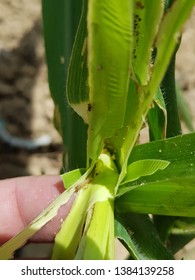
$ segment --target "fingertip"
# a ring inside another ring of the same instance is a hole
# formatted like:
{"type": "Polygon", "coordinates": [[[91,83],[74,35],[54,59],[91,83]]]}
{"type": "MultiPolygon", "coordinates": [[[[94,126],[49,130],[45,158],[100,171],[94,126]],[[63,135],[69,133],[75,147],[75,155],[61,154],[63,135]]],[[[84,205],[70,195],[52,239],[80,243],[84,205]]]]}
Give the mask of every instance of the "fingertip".
{"type": "MultiPolygon", "coordinates": [[[[0,220],[0,244],[6,241],[19,232],[37,216],[60,194],[64,191],[63,183],[60,176],[51,176],[33,176],[4,180],[0,182],[0,202],[3,197],[5,203],[0,203],[0,208],[2,214],[0,220]],[[2,197],[1,194],[5,194],[2,197]]],[[[66,205],[62,206],[58,212],[57,216],[39,231],[33,238],[33,240],[39,241],[39,240],[43,241],[48,242],[52,241],[56,233],[59,229],[62,221],[68,213],[71,206],[71,202],[68,202],[66,205]]]]}

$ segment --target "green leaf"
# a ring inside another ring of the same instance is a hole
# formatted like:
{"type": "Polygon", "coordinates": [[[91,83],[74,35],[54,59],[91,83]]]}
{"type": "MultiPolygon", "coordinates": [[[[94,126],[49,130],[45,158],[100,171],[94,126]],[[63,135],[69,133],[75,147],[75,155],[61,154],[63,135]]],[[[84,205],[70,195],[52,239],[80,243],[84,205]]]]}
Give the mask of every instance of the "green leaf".
{"type": "MultiPolygon", "coordinates": [[[[62,225],[61,229],[56,236],[52,259],[72,259],[75,257],[81,259],[114,259],[114,225],[113,206],[114,190],[118,177],[118,172],[109,153],[104,152],[99,157],[94,169],[88,170],[88,176],[86,177],[86,173],[76,182],[75,193],[78,193],[73,206],[68,216],[62,225]],[[103,219],[99,220],[100,215],[103,219]]],[[[79,177],[79,173],[77,170],[75,174],[79,177]]],[[[70,178],[72,181],[72,173],[70,178]]]]}
{"type": "Polygon", "coordinates": [[[154,156],[158,159],[169,161],[170,163],[165,170],[160,170],[152,175],[139,178],[138,180],[122,185],[119,189],[117,195],[119,196],[123,194],[123,196],[116,200],[117,204],[117,208],[121,208],[120,211],[128,211],[134,211],[138,213],[149,213],[163,215],[170,215],[195,217],[195,205],[193,202],[195,198],[195,151],[194,147],[195,137],[195,133],[192,134],[184,135],[164,140],[158,141],[136,146],[133,150],[129,159],[129,164],[140,159],[147,159],[154,156]]]}
{"type": "Polygon", "coordinates": [[[67,79],[67,95],[68,101],[71,106],[83,119],[88,124],[88,110],[89,96],[88,81],[87,58],[87,4],[88,0],[83,0],[83,7],[81,16],[74,43],[70,60],[67,79]]]}
{"type": "Polygon", "coordinates": [[[78,0],[68,0],[64,1],[58,0],[55,1],[51,0],[42,0],[42,7],[43,29],[44,36],[46,57],[48,70],[48,76],[50,92],[55,104],[55,112],[54,114],[55,118],[54,123],[62,137],[65,150],[65,155],[64,166],[66,171],[80,167],[86,167],[86,142],[87,128],[82,119],[68,106],[68,102],[65,98],[65,84],[71,51],[81,12],[82,5],[82,1],[78,0]]]}
{"type": "Polygon", "coordinates": [[[190,177],[182,177],[147,183],[140,185],[136,187],[129,187],[126,184],[125,188],[119,188],[119,197],[116,201],[115,205],[116,205],[118,211],[123,212],[132,212],[146,214],[166,215],[173,216],[195,217],[195,176],[190,177]]]}
{"type": "Polygon", "coordinates": [[[181,115],[182,120],[183,120],[190,132],[193,132],[194,130],[193,120],[192,115],[190,111],[189,105],[187,103],[185,99],[182,91],[178,83],[176,85],[176,91],[177,99],[178,109],[181,115]]]}
{"type": "Polygon", "coordinates": [[[142,160],[136,161],[127,166],[127,172],[123,182],[120,184],[125,184],[132,181],[136,180],[143,176],[148,176],[153,174],[159,170],[163,170],[168,166],[170,162],[169,161],[152,159],[146,159],[142,160]]]}
{"type": "Polygon", "coordinates": [[[88,190],[81,190],[76,198],[71,210],[69,214],[63,224],[59,232],[56,234],[55,239],[54,247],[53,248],[52,259],[62,259],[60,260],[67,259],[74,259],[82,233],[84,223],[86,216],[86,214],[88,207],[91,192],[89,188],[86,189],[88,190]]]}
{"type": "Polygon", "coordinates": [[[140,86],[146,84],[150,78],[151,67],[149,61],[152,60],[151,55],[153,45],[160,21],[163,10],[162,2],[158,1],[136,1],[134,9],[134,23],[133,48],[134,46],[133,55],[131,61],[131,79],[129,85],[128,93],[125,111],[125,117],[123,127],[117,130],[112,139],[108,139],[108,147],[112,146],[116,157],[116,161],[121,172],[118,184],[122,181],[126,173],[127,161],[133,147],[138,137],[142,125],[144,121],[145,117],[153,98],[154,92],[147,93],[144,86],[140,86]]]}
{"type": "MultiPolygon", "coordinates": [[[[114,211],[113,207],[114,197],[114,188],[117,182],[118,178],[118,171],[114,163],[112,158],[109,153],[104,152],[100,156],[96,165],[95,172],[94,171],[95,176],[91,184],[93,194],[91,203],[91,207],[94,203],[93,209],[87,213],[88,222],[84,230],[82,242],[81,247],[81,252],[79,252],[79,256],[83,252],[81,259],[114,259],[114,211]]],[[[78,254],[76,257],[78,258],[78,254]]]]}
{"type": "Polygon", "coordinates": [[[169,63],[168,67],[161,83],[161,88],[166,106],[167,117],[166,138],[168,138],[176,136],[181,134],[181,126],[178,109],[177,102],[176,90],[175,81],[175,66],[176,52],[179,46],[180,41],[180,39],[175,48],[175,50],[169,63]]]}
{"type": "Polygon", "coordinates": [[[171,234],[178,235],[192,235],[192,233],[195,237],[195,218],[188,218],[178,217],[174,222],[173,227],[171,229],[171,234]]]}
{"type": "Polygon", "coordinates": [[[132,1],[120,1],[112,0],[108,1],[100,0],[90,0],[88,8],[88,60],[89,82],[89,99],[90,109],[88,113],[89,117],[88,142],[88,159],[96,160],[100,153],[104,145],[103,141],[108,138],[114,135],[115,130],[123,126],[125,116],[125,112],[129,81],[130,77],[130,61],[132,45],[133,14],[132,1]]]}
{"type": "Polygon", "coordinates": [[[94,259],[98,260],[103,259],[103,260],[110,259],[114,259],[114,221],[113,200],[110,199],[105,201],[96,203],[93,210],[93,217],[91,221],[90,226],[86,234],[85,239],[85,247],[83,259],[91,260],[94,259]]]}
{"type": "Polygon", "coordinates": [[[147,215],[143,215],[128,213],[120,213],[120,215],[117,215],[117,220],[115,220],[115,236],[120,239],[130,253],[133,258],[139,260],[150,260],[154,259],[159,260],[169,259],[173,259],[173,257],[167,249],[163,245],[159,237],[155,227],[151,220],[147,215]]]}
{"type": "MultiPolygon", "coordinates": [[[[175,78],[175,61],[176,53],[180,43],[180,39],[176,44],[174,52],[170,61],[167,69],[160,86],[160,93],[162,90],[164,101],[164,106],[166,114],[166,126],[164,131],[164,135],[168,138],[181,134],[181,126],[179,117],[178,112],[176,95],[175,78]]],[[[174,220],[174,216],[168,217],[170,216],[154,216],[154,221],[157,229],[162,240],[168,242],[167,240],[169,233],[169,231],[172,225],[174,220]]],[[[155,123],[155,117],[149,122],[150,128],[150,138],[152,141],[152,132],[151,128],[153,127],[153,123],[155,123]]],[[[157,119],[162,120],[163,116],[162,112],[157,108],[157,119]]],[[[173,1],[166,1],[167,6],[165,8],[167,13],[167,9],[170,8],[173,1]]],[[[161,123],[163,122],[159,122],[159,127],[161,130],[161,123]]],[[[160,139],[164,137],[158,138],[160,139]]],[[[155,52],[156,54],[156,49],[155,52]]],[[[149,116],[150,118],[150,113],[149,116]]]]}
{"type": "Polygon", "coordinates": [[[148,121],[149,129],[150,141],[159,140],[166,138],[167,119],[167,115],[165,103],[164,101],[162,92],[161,92],[160,88],[159,88],[154,98],[152,106],[148,113],[148,121]]]}
{"type": "MultiPolygon", "coordinates": [[[[175,1],[171,8],[164,16],[160,25],[159,30],[157,36],[154,41],[154,45],[151,45],[151,49],[156,47],[157,52],[154,65],[149,83],[145,87],[140,85],[136,83],[134,87],[135,87],[136,91],[132,91],[133,96],[132,100],[128,97],[129,103],[129,110],[128,110],[130,118],[129,117],[128,133],[124,136],[124,140],[119,157],[119,162],[122,167],[121,173],[119,179],[118,186],[124,178],[126,172],[127,162],[130,154],[135,144],[138,137],[138,132],[140,130],[150,106],[150,105],[155,94],[166,71],[166,69],[173,54],[177,44],[177,40],[176,35],[180,32],[182,27],[189,15],[192,9],[194,4],[194,0],[186,1],[182,0],[180,1],[175,1]],[[182,15],[180,18],[180,13],[182,15]]],[[[148,5],[150,6],[150,1],[147,1],[148,5]]],[[[155,14],[151,15],[155,17],[155,14]]]]}
{"type": "Polygon", "coordinates": [[[145,0],[139,1],[134,1],[134,6],[135,4],[134,11],[134,43],[133,60],[132,64],[134,73],[139,84],[143,85],[147,85],[150,79],[151,73],[151,59],[152,47],[160,24],[164,9],[163,5],[163,1],[149,0],[151,1],[145,0]]]}
{"type": "Polygon", "coordinates": [[[179,41],[181,29],[185,22],[189,16],[195,3],[195,0],[176,0],[172,5],[170,9],[166,12],[164,16],[161,24],[159,30],[155,43],[155,48],[156,46],[157,52],[153,68],[153,72],[149,86],[149,91],[155,91],[158,87],[164,75],[169,63],[175,49],[179,41]]]}
{"type": "Polygon", "coordinates": [[[61,178],[63,182],[63,184],[65,188],[66,189],[67,189],[73,185],[78,179],[79,181],[79,178],[87,171],[84,169],[76,169],[74,170],[73,170],[69,172],[65,173],[61,175],[61,178]]]}
{"type": "Polygon", "coordinates": [[[115,219],[114,223],[115,229],[115,237],[120,240],[120,241],[129,252],[131,252],[134,257],[134,258],[139,259],[139,252],[137,255],[137,251],[133,242],[126,228],[118,220],[117,218],[116,220],[116,216],[115,214],[115,219]]]}
{"type": "MultiPolygon", "coordinates": [[[[170,243],[170,249],[173,254],[177,253],[180,249],[181,249],[188,243],[194,239],[194,235],[193,234],[191,235],[186,235],[182,236],[170,235],[170,239],[169,237],[170,243]]],[[[183,258],[182,259],[183,261],[183,258]]]]}
{"type": "Polygon", "coordinates": [[[148,177],[143,178],[140,180],[136,181],[136,184],[142,184],[140,183],[150,182],[169,179],[174,178],[195,176],[195,149],[194,145],[195,141],[195,133],[192,133],[171,138],[159,141],[157,141],[141,145],[136,146],[133,150],[129,159],[128,164],[141,159],[146,159],[154,157],[154,154],[156,159],[165,160],[170,162],[169,166],[163,171],[159,171],[158,174],[154,174],[148,177]]]}

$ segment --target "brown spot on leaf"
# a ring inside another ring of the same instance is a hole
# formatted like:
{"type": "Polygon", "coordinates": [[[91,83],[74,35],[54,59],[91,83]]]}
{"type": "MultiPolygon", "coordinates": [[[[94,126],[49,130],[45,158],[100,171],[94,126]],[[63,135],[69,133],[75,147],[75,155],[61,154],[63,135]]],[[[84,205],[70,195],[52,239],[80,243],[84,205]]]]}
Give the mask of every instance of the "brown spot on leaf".
{"type": "Polygon", "coordinates": [[[137,1],[136,4],[136,8],[141,10],[144,9],[144,5],[141,1],[137,1]]]}
{"type": "Polygon", "coordinates": [[[88,111],[89,113],[92,109],[92,107],[90,103],[88,103],[88,111]]]}

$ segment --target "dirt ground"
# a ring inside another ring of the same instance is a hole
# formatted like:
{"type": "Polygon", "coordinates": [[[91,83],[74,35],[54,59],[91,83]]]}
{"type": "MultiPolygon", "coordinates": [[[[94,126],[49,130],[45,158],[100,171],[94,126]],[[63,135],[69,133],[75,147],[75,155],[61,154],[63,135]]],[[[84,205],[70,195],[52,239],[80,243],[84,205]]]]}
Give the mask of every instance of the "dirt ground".
{"type": "MultiPolygon", "coordinates": [[[[47,70],[45,61],[41,22],[41,0],[30,1],[22,0],[5,0],[0,2],[0,111],[0,179],[29,175],[52,174],[58,174],[61,166],[62,145],[60,137],[54,128],[52,120],[53,116],[53,103],[50,96],[47,79],[47,70]]],[[[177,65],[176,76],[185,98],[189,105],[193,120],[195,124],[195,73],[194,69],[195,61],[195,12],[185,27],[181,46],[177,56],[177,65]]]]}
{"type": "Polygon", "coordinates": [[[0,22],[1,26],[0,33],[0,123],[4,122],[6,130],[12,136],[17,138],[15,142],[9,138],[4,141],[0,134],[0,179],[18,176],[48,174],[58,174],[61,166],[61,139],[53,126],[53,103],[50,97],[47,80],[47,71],[44,54],[44,50],[41,26],[41,5],[39,0],[35,0],[31,2],[23,0],[11,1],[5,0],[0,2],[0,22]],[[33,141],[40,140],[40,136],[43,141],[41,148],[39,145],[33,149],[28,148],[29,140],[33,141]],[[21,139],[25,140],[24,145],[20,145],[21,139]],[[17,147],[18,137],[20,141],[17,147]],[[13,141],[9,144],[8,145],[8,141],[13,141]],[[46,140],[44,146],[44,139],[46,140]]]}

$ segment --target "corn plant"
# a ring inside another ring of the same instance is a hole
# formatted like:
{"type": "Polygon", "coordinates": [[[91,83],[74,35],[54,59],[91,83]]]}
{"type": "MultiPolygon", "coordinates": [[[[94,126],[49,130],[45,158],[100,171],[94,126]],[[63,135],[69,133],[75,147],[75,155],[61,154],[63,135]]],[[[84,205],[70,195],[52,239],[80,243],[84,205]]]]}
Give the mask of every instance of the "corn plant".
{"type": "Polygon", "coordinates": [[[42,213],[15,237],[0,247],[0,258],[12,258],[15,250],[23,245],[32,235],[57,214],[58,209],[74,195],[75,198],[70,212],[56,235],[51,259],[114,259],[114,241],[117,237],[128,251],[131,259],[174,259],[174,254],[195,236],[195,166],[194,133],[182,135],[176,100],[174,70],[176,52],[179,46],[182,28],[195,4],[194,0],[157,1],[153,0],[107,0],[70,0],[62,1],[42,0],[43,10],[43,23],[50,90],[55,103],[55,125],[61,134],[65,148],[64,167],[67,172],[61,175],[66,190],[42,213]],[[148,122],[150,142],[143,144],[139,144],[140,131],[148,122]]]}

